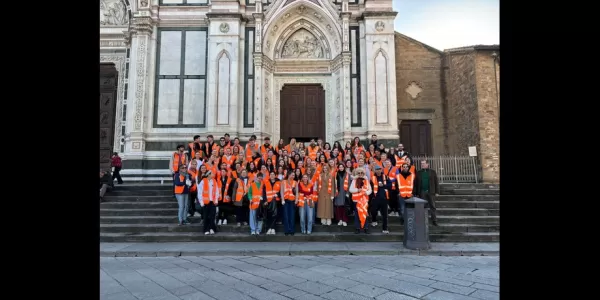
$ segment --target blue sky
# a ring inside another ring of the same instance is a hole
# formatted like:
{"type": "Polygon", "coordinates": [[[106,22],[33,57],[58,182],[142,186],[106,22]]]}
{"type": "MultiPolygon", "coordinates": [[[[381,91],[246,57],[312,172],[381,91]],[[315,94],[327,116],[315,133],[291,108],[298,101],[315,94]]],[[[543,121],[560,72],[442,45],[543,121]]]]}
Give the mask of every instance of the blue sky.
{"type": "Polygon", "coordinates": [[[451,48],[480,44],[499,44],[499,0],[393,0],[393,9],[398,12],[394,23],[395,30],[410,37],[440,50],[451,48]]]}

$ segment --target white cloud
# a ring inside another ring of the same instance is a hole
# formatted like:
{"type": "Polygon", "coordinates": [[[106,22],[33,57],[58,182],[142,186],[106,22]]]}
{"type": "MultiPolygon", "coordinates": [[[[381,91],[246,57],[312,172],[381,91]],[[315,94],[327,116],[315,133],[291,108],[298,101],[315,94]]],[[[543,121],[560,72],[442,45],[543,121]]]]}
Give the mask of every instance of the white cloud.
{"type": "Polygon", "coordinates": [[[394,10],[398,11],[395,23],[395,30],[424,43],[432,46],[441,50],[451,48],[479,44],[499,44],[499,0],[462,0],[434,1],[430,0],[410,1],[394,0],[394,10]]]}

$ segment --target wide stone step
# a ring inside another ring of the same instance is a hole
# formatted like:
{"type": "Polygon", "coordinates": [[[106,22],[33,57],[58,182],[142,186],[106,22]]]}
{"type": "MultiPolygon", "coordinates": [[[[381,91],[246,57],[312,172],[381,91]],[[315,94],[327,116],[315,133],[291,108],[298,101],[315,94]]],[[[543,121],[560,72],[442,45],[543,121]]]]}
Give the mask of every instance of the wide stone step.
{"type": "Polygon", "coordinates": [[[152,202],[105,202],[100,204],[101,209],[169,209],[178,208],[178,204],[174,199],[170,199],[170,201],[152,202]]]}
{"type": "MultiPolygon", "coordinates": [[[[402,241],[403,235],[401,232],[390,232],[390,234],[382,234],[379,229],[371,230],[371,234],[340,233],[336,234],[314,232],[310,235],[304,235],[298,232],[293,236],[285,236],[281,231],[275,235],[250,235],[250,234],[219,232],[214,235],[207,235],[197,232],[192,233],[186,232],[150,233],[101,233],[100,238],[100,242],[216,242],[220,241],[225,242],[288,242],[292,241],[297,242],[383,242],[402,241]]],[[[493,233],[467,233],[445,234],[430,234],[430,242],[497,242],[501,239],[499,233],[495,232],[493,233]]]]}
{"type": "Polygon", "coordinates": [[[136,196],[140,197],[147,196],[173,196],[174,193],[172,189],[160,189],[152,188],[136,190],[126,190],[117,188],[109,192],[106,196],[136,196]]]}
{"type": "Polygon", "coordinates": [[[126,183],[121,185],[115,184],[115,190],[127,191],[152,190],[169,190],[169,191],[173,189],[173,185],[171,180],[170,182],[162,184],[162,185],[158,183],[126,183]]]}
{"type": "Polygon", "coordinates": [[[499,195],[501,190],[497,189],[468,189],[464,188],[450,189],[446,189],[440,188],[440,194],[451,195],[499,195]]]}
{"type": "Polygon", "coordinates": [[[440,194],[440,195],[436,197],[436,203],[438,203],[442,201],[500,201],[500,195],[448,195],[440,194]]]}
{"type": "Polygon", "coordinates": [[[173,195],[161,195],[155,196],[145,195],[139,196],[141,195],[123,195],[117,196],[109,194],[106,194],[104,198],[104,203],[123,202],[171,202],[178,203],[173,195]]]}
{"type": "Polygon", "coordinates": [[[494,209],[499,209],[500,206],[499,201],[436,201],[436,206],[438,209],[445,208],[473,208],[494,209]]]}
{"type": "Polygon", "coordinates": [[[472,183],[447,183],[449,184],[444,183],[439,185],[441,190],[458,189],[498,189],[500,188],[500,184],[472,183]]]}
{"type": "MultiPolygon", "coordinates": [[[[201,223],[193,223],[182,227],[172,223],[164,223],[162,224],[100,224],[100,232],[107,233],[114,233],[131,232],[135,233],[152,232],[201,232],[203,228],[201,223]]],[[[453,233],[476,232],[499,232],[500,225],[462,224],[439,224],[439,226],[430,226],[430,233],[453,233]]],[[[339,226],[335,224],[328,226],[317,224],[313,224],[313,232],[327,232],[332,233],[349,232],[353,232],[355,227],[353,223],[348,224],[348,226],[339,226]]],[[[218,225],[219,232],[246,233],[250,231],[249,226],[238,226],[233,222],[226,225],[218,225]]],[[[397,222],[392,222],[388,224],[388,230],[395,232],[402,232],[404,227],[397,222]]],[[[284,225],[275,225],[276,232],[284,231],[284,225]]],[[[296,223],[296,230],[300,232],[300,224],[296,223]]],[[[380,223],[374,228],[381,229],[382,224],[380,223]]]]}

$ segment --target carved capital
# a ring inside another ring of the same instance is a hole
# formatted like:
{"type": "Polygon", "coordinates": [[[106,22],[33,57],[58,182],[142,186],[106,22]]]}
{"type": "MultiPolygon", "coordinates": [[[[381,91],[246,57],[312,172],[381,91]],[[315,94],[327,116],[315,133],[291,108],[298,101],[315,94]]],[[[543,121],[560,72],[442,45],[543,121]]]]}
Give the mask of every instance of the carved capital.
{"type": "Polygon", "coordinates": [[[341,12],[340,14],[340,18],[345,19],[343,20],[347,20],[350,19],[351,15],[351,12],[341,12]]]}
{"type": "Polygon", "coordinates": [[[253,18],[257,21],[259,21],[263,20],[264,14],[262,13],[252,13],[253,18]]]}
{"type": "Polygon", "coordinates": [[[350,65],[352,60],[352,53],[349,51],[346,51],[342,52],[342,64],[345,65],[350,65]]]}
{"type": "Polygon", "coordinates": [[[130,32],[134,35],[151,35],[153,31],[154,23],[154,22],[151,17],[147,17],[145,16],[143,17],[135,17],[132,19],[130,32]]]}

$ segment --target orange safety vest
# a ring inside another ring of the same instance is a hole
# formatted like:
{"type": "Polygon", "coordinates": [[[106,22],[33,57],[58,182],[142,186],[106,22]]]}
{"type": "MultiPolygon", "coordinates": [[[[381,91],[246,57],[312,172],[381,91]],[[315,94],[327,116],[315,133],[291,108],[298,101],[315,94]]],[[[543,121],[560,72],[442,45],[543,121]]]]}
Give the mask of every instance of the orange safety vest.
{"type": "MultiPolygon", "coordinates": [[[[379,188],[377,179],[375,175],[373,175],[372,178],[373,192],[374,196],[376,196],[379,188]]],[[[387,177],[386,175],[382,175],[383,179],[383,183],[384,187],[387,183],[387,177]]],[[[386,190],[386,194],[385,196],[388,201],[389,199],[389,192],[390,191],[386,190]]]]}
{"type": "MultiPolygon", "coordinates": [[[[249,185],[245,185],[243,180],[239,178],[236,180],[238,184],[235,197],[235,202],[237,202],[242,201],[242,197],[247,193],[249,185]]],[[[248,179],[248,182],[250,182],[250,179],[248,179]]]]}
{"type": "Polygon", "coordinates": [[[414,174],[411,173],[406,179],[402,174],[397,174],[397,178],[399,185],[400,196],[404,198],[408,198],[412,197],[413,193],[413,186],[414,174]]]}
{"type": "Polygon", "coordinates": [[[212,155],[212,151],[218,149],[218,145],[217,144],[213,142],[212,148],[208,142],[205,143],[206,156],[209,157],[212,155]]]}
{"type": "Polygon", "coordinates": [[[190,174],[190,177],[192,181],[192,185],[189,190],[191,192],[195,192],[197,189],[196,181],[197,179],[198,170],[191,168],[193,169],[188,169],[188,173],[190,174]]]}
{"type": "Polygon", "coordinates": [[[220,194],[219,201],[221,202],[228,203],[232,200],[228,198],[226,198],[227,194],[226,194],[229,189],[230,184],[232,180],[231,181],[231,177],[228,177],[225,184],[225,189],[223,190],[222,186],[223,184],[221,180],[218,181],[220,191],[222,191],[222,193],[220,194]]]}
{"type": "Polygon", "coordinates": [[[221,157],[221,160],[219,165],[223,163],[226,163],[230,168],[233,164],[234,165],[236,157],[232,155],[229,158],[229,160],[225,155],[221,157]]]}
{"type": "Polygon", "coordinates": [[[289,200],[294,201],[295,199],[295,195],[292,191],[292,189],[297,187],[297,182],[294,180],[293,179],[291,185],[290,182],[287,180],[282,181],[282,182],[284,186],[284,194],[283,196],[284,200],[289,200]]]}
{"type": "Polygon", "coordinates": [[[318,149],[319,151],[319,147],[317,146],[313,147],[309,146],[307,148],[308,152],[308,156],[312,159],[310,160],[316,160],[318,149]]]}
{"type": "Polygon", "coordinates": [[[273,197],[277,198],[274,200],[278,201],[281,201],[280,197],[276,194],[281,191],[280,190],[280,182],[276,181],[272,184],[270,180],[268,180],[264,182],[264,186],[266,195],[266,199],[268,203],[272,202],[273,197]]]}
{"type": "Polygon", "coordinates": [[[313,183],[309,182],[308,186],[304,185],[304,183],[303,182],[299,182],[298,187],[299,191],[298,192],[298,202],[297,206],[300,207],[304,207],[305,200],[307,200],[310,207],[310,201],[314,201],[313,188],[313,183]]]}
{"type": "Polygon", "coordinates": [[[177,151],[173,155],[173,163],[172,168],[173,172],[178,172],[179,170],[179,165],[182,164],[187,165],[187,159],[185,155],[183,154],[180,155],[177,151]]]}
{"type": "Polygon", "coordinates": [[[368,195],[365,193],[368,189],[368,185],[369,183],[366,179],[363,186],[358,192],[352,194],[352,201],[355,202],[356,208],[358,215],[360,224],[360,228],[364,228],[364,227],[368,213],[368,195]]]}
{"type": "Polygon", "coordinates": [[[245,153],[246,158],[246,162],[249,163],[251,160],[252,162],[253,153],[252,148],[254,148],[255,151],[259,151],[258,143],[257,145],[255,142],[254,147],[251,147],[248,143],[246,146],[245,153]]]}
{"type": "Polygon", "coordinates": [[[212,179],[213,184],[212,195],[209,194],[210,190],[209,179],[207,178],[203,178],[205,179],[202,179],[203,186],[202,193],[202,199],[205,205],[209,204],[209,203],[212,197],[213,201],[213,202],[216,206],[218,203],[218,199],[216,195],[217,193],[217,189],[219,188],[218,183],[216,180],[212,179]]]}
{"type": "MultiPolygon", "coordinates": [[[[176,194],[183,194],[185,187],[185,185],[179,186],[175,185],[174,192],[176,194]]],[[[185,176],[181,175],[179,175],[180,177],[180,181],[185,181],[185,176]]]]}
{"type": "MultiPolygon", "coordinates": [[[[385,169],[384,167],[384,175],[389,176],[387,177],[395,178],[397,173],[397,168],[393,166],[392,165],[389,169],[385,169]],[[391,173],[391,177],[390,175],[391,173]]],[[[394,181],[392,181],[392,186],[391,190],[396,190],[396,182],[394,181]]]]}
{"type": "Polygon", "coordinates": [[[258,187],[256,182],[254,182],[249,186],[252,190],[252,198],[250,201],[250,209],[253,210],[257,210],[260,205],[260,199],[262,196],[262,191],[264,187],[264,184],[261,184],[260,188],[258,187]]]}

